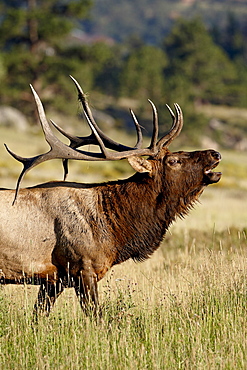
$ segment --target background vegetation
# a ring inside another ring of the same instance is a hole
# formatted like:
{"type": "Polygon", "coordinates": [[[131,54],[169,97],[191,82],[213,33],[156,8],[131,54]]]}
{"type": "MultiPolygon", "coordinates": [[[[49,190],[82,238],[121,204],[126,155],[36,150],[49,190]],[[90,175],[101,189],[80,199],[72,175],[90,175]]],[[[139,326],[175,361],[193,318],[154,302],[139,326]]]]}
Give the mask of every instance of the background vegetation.
{"type": "MultiPolygon", "coordinates": [[[[54,0],[47,2],[37,0],[13,1],[1,1],[0,42],[0,96],[1,104],[15,106],[28,116],[30,123],[34,122],[34,107],[29,87],[30,82],[38,90],[47,109],[70,115],[75,112],[73,102],[75,98],[71,84],[68,78],[69,73],[79,80],[86,92],[91,92],[91,101],[94,106],[115,117],[119,123],[126,117],[127,102],[122,99],[128,97],[128,105],[135,108],[149,133],[150,129],[146,119],[150,113],[146,100],[150,98],[157,104],[162,124],[166,122],[167,113],[165,103],[179,102],[186,115],[186,124],[184,134],[192,140],[208,126],[209,119],[205,115],[203,109],[204,105],[221,105],[229,107],[245,108],[247,99],[247,74],[246,65],[247,57],[246,42],[247,34],[243,16],[246,11],[246,1],[234,2],[236,6],[232,8],[231,3],[222,1],[208,2],[204,10],[198,1],[185,2],[181,1],[138,1],[121,1],[117,3],[110,1],[64,1],[54,0]],[[135,24],[135,28],[127,27],[127,21],[135,24]],[[151,36],[154,31],[160,36],[155,37],[151,36]],[[189,18],[186,9],[191,9],[189,18]],[[160,20],[161,15],[164,16],[162,25],[160,20]],[[119,22],[119,14],[124,15],[119,22]],[[105,27],[101,26],[105,18],[105,27]]],[[[246,129],[244,125],[234,134],[234,145],[246,129]]],[[[225,118],[222,125],[226,125],[230,122],[225,118]]],[[[216,136],[213,129],[211,135],[216,136]]],[[[225,142],[225,146],[229,146],[229,142],[225,142]]],[[[126,125],[130,126],[128,119],[126,125]]]]}
{"type": "MultiPolygon", "coordinates": [[[[137,35],[147,43],[156,44],[162,43],[164,35],[167,35],[174,23],[179,17],[187,19],[193,18],[199,15],[208,28],[223,29],[226,25],[229,13],[233,13],[238,20],[238,23],[244,30],[247,11],[246,6],[246,0],[209,0],[205,1],[197,0],[167,0],[163,1],[157,0],[149,1],[151,0],[121,0],[116,3],[114,0],[95,0],[92,7],[90,19],[84,22],[84,26],[90,33],[101,34],[122,42],[132,35],[137,35]]],[[[235,38],[235,31],[233,35],[227,27],[229,33],[235,38]]]]}

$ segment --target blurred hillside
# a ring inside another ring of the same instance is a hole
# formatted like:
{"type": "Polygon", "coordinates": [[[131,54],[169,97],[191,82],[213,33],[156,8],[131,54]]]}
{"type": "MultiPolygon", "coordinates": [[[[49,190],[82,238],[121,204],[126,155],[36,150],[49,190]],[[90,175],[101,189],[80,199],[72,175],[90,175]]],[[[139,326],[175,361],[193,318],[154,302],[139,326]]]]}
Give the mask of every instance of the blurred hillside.
{"type": "Polygon", "coordinates": [[[160,44],[168,33],[176,20],[180,17],[190,19],[196,16],[200,16],[208,27],[211,28],[216,26],[220,29],[224,28],[227,22],[228,15],[232,12],[245,29],[246,33],[247,5],[247,0],[207,0],[205,1],[197,0],[121,0],[117,1],[111,0],[95,0],[90,13],[90,20],[84,23],[87,31],[96,35],[101,35],[121,42],[134,35],[139,37],[147,43],[160,44]]]}
{"type": "Polygon", "coordinates": [[[30,82],[39,94],[50,117],[58,117],[58,124],[71,131],[70,119],[80,113],[81,109],[76,101],[76,92],[68,76],[73,75],[81,84],[88,97],[101,128],[109,132],[123,128],[132,136],[134,127],[128,108],[134,109],[146,135],[150,136],[152,128],[151,119],[152,114],[147,99],[151,99],[157,106],[160,119],[160,134],[165,133],[170,123],[170,117],[165,104],[172,106],[177,101],[183,109],[186,123],[180,140],[196,146],[207,143],[229,149],[247,150],[246,136],[247,132],[246,118],[247,94],[247,32],[246,23],[247,1],[203,1],[121,0],[116,3],[112,1],[87,0],[82,2],[54,0],[48,2],[36,0],[0,1],[0,96],[0,125],[12,125],[18,130],[28,125],[36,127],[38,119],[29,86],[30,82]],[[26,115],[18,118],[6,118],[6,113],[11,111],[12,117],[19,111],[26,115]]]}

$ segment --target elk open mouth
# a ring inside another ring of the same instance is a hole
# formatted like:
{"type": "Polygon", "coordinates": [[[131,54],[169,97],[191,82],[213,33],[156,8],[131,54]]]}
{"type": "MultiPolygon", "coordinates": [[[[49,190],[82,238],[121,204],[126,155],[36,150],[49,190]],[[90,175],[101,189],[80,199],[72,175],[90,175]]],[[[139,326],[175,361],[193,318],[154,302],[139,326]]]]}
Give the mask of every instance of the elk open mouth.
{"type": "Polygon", "coordinates": [[[220,180],[222,173],[220,172],[213,172],[213,168],[214,170],[218,165],[220,161],[220,159],[216,161],[204,170],[204,175],[206,184],[209,184],[216,183],[220,180]]]}

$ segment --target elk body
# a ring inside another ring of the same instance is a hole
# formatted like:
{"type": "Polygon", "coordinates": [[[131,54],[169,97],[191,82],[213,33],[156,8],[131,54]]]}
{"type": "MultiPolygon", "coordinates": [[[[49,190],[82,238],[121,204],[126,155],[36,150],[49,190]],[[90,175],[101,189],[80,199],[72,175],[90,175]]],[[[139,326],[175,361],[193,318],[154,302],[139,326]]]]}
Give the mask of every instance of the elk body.
{"type": "Polygon", "coordinates": [[[51,123],[70,140],[70,146],[65,145],[56,138],[51,130],[38,95],[33,91],[45,137],[51,148],[50,152],[31,158],[23,158],[15,154],[7,148],[10,154],[23,163],[24,167],[18,181],[16,190],[1,189],[0,194],[1,213],[0,218],[0,274],[2,282],[9,283],[27,282],[41,285],[35,307],[36,311],[48,314],[56,299],[66,286],[73,286],[85,311],[91,301],[96,308],[98,304],[97,284],[111,267],[131,258],[137,261],[142,261],[149,257],[159,246],[168,228],[177,216],[186,215],[207,185],[220,181],[221,173],[212,171],[217,165],[222,157],[214,150],[187,152],[170,152],[167,147],[181,131],[183,120],[180,107],[175,103],[175,114],[168,108],[173,119],[172,129],[158,141],[158,121],[156,109],[152,102],[154,128],[150,147],[141,149],[142,138],[140,127],[132,111],[138,138],[135,148],[127,147],[113,141],[100,130],[94,120],[82,90],[78,83],[73,78],[87,120],[92,130],[91,136],[77,137],[69,135],[53,122],[51,123]],[[84,184],[64,181],[47,183],[24,189],[19,189],[21,180],[25,173],[37,164],[53,158],[62,158],[64,164],[65,178],[68,172],[67,159],[102,160],[116,160],[126,158],[137,173],[128,179],[100,184],[84,184]],[[86,152],[77,148],[89,144],[96,144],[102,149],[100,153],[86,152]]]}

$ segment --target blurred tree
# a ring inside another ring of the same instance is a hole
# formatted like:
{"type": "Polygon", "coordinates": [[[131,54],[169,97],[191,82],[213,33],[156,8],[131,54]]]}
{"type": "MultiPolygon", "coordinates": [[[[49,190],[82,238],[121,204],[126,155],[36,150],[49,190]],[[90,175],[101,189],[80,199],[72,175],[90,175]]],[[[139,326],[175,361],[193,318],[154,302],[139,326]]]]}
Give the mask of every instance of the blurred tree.
{"type": "Polygon", "coordinates": [[[75,45],[73,44],[61,49],[59,53],[61,57],[73,61],[74,65],[78,65],[75,73],[82,82],[84,91],[91,89],[102,92],[109,95],[111,94],[115,95],[119,84],[119,73],[122,67],[122,55],[121,46],[117,44],[112,45],[102,42],[98,42],[88,45],[75,45]]]}
{"type": "Polygon", "coordinates": [[[170,84],[173,86],[168,86],[168,92],[171,96],[171,100],[175,92],[179,90],[187,96],[188,101],[193,102],[208,102],[216,104],[231,104],[231,90],[237,82],[237,72],[235,67],[228,58],[221,48],[214,44],[213,40],[200,19],[196,18],[189,21],[180,19],[175,25],[171,32],[165,40],[164,44],[166,52],[169,57],[169,64],[166,73],[170,78],[170,84]]]}
{"type": "Polygon", "coordinates": [[[3,80],[6,74],[5,65],[4,67],[3,57],[1,53],[0,55],[0,81],[3,80]]]}
{"type": "Polygon", "coordinates": [[[78,0],[51,0],[47,1],[41,0],[22,0],[18,1],[12,0],[3,1],[2,17],[0,27],[0,42],[3,48],[8,50],[17,45],[27,49],[32,53],[45,49],[47,51],[48,46],[54,47],[55,42],[60,40],[70,32],[75,25],[77,21],[86,15],[92,0],[84,0],[83,2],[78,0]]]}
{"type": "MultiPolygon", "coordinates": [[[[37,0],[9,0],[2,3],[2,16],[0,24],[0,45],[4,55],[4,63],[6,71],[6,78],[1,81],[0,94],[1,100],[6,103],[10,101],[23,110],[27,112],[29,105],[25,105],[25,102],[30,100],[31,96],[28,88],[30,82],[37,88],[46,86],[46,79],[48,78],[51,84],[51,78],[58,91],[59,81],[58,76],[62,74],[68,76],[68,74],[73,73],[76,66],[70,58],[62,59],[58,52],[60,44],[64,43],[66,37],[72,29],[76,26],[76,22],[87,14],[91,1],[87,0],[82,1],[76,0],[65,1],[61,0],[51,0],[47,1],[37,0]]],[[[43,93],[48,96],[48,94],[43,88],[43,93]]]]}
{"type": "Polygon", "coordinates": [[[145,99],[149,98],[159,102],[162,99],[164,87],[163,71],[167,64],[167,58],[165,52],[155,46],[143,45],[136,49],[132,50],[127,58],[126,63],[125,61],[121,77],[121,91],[123,95],[145,99]]]}
{"type": "Polygon", "coordinates": [[[236,59],[240,58],[246,54],[246,45],[241,27],[237,19],[233,13],[229,13],[228,15],[227,22],[225,29],[222,35],[222,45],[224,49],[232,60],[236,60],[236,59]]]}
{"type": "Polygon", "coordinates": [[[224,49],[228,56],[234,63],[237,73],[237,80],[234,86],[231,86],[230,93],[231,91],[231,104],[238,106],[246,107],[247,101],[247,52],[246,33],[243,26],[239,21],[239,20],[234,13],[229,13],[227,17],[226,23],[224,27],[220,29],[216,24],[211,31],[212,36],[215,42],[224,49]]]}
{"type": "Polygon", "coordinates": [[[109,46],[103,43],[98,43],[93,45],[92,46],[90,52],[91,58],[91,62],[93,66],[95,77],[95,84],[94,88],[108,94],[116,95],[119,90],[120,82],[120,73],[122,69],[123,62],[122,53],[122,46],[118,45],[109,46]]]}

